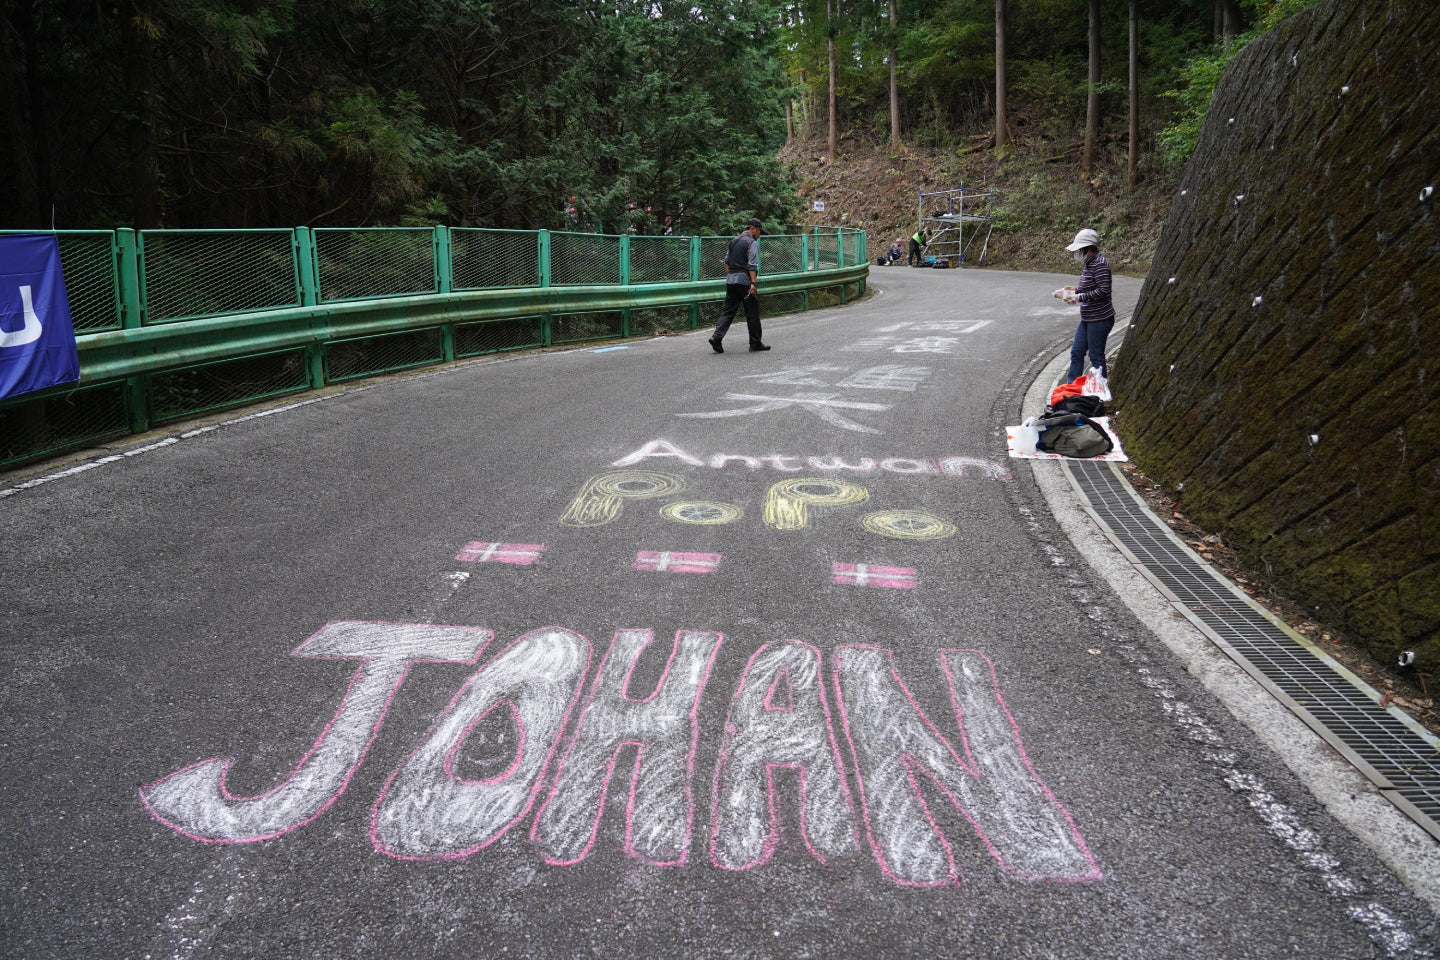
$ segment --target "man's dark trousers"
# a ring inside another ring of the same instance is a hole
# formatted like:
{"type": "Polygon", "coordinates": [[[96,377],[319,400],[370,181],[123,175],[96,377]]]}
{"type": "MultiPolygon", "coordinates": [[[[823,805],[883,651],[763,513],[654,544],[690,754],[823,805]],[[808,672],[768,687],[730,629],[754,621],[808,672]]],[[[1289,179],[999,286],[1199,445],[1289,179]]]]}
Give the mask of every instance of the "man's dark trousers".
{"type": "Polygon", "coordinates": [[[721,315],[710,341],[716,343],[722,341],[740,307],[743,303],[747,323],[750,346],[755,347],[763,344],[758,302],[758,296],[749,296],[750,283],[727,283],[725,300],[721,315]]]}

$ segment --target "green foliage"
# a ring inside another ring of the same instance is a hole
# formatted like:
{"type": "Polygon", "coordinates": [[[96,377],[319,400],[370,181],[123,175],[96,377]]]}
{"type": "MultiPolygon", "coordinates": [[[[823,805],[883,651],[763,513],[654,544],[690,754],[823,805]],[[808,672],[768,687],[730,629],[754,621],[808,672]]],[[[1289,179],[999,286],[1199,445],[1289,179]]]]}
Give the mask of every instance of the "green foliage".
{"type": "Polygon", "coordinates": [[[1225,69],[1242,48],[1257,36],[1279,24],[1282,20],[1315,4],[1319,0],[1243,0],[1242,5],[1256,26],[1250,31],[1239,35],[1229,42],[1193,56],[1179,70],[1179,85],[1163,94],[1178,101],[1180,110],[1173,123],[1163,129],[1158,138],[1164,163],[1171,166],[1182,166],[1193,153],[1215,89],[1225,69]]]}
{"type": "MultiPolygon", "coordinates": [[[[60,0],[33,0],[16,9],[33,20],[38,61],[7,41],[0,80],[0,114],[26,147],[0,152],[0,179],[16,187],[0,196],[0,226],[33,226],[33,211],[55,202],[58,226],[126,223],[131,198],[152,189],[165,226],[450,224],[653,232],[730,232],[749,214],[784,221],[798,204],[773,155],[785,136],[779,0],[705,0],[683,4],[654,0],[350,0],[299,6],[292,0],[126,0],[111,7],[60,0]],[[39,85],[26,82],[29,69],[39,70],[39,85]],[[53,106],[68,103],[63,122],[53,106]]],[[[9,4],[0,39],[9,36],[9,4]]]]}
{"type": "Polygon", "coordinates": [[[1238,39],[1228,47],[1192,58],[1180,70],[1181,86],[1164,94],[1179,101],[1181,109],[1174,123],[1162,130],[1158,137],[1164,162],[1169,165],[1182,166],[1189,158],[1195,146],[1215,89],[1225,69],[1244,43],[1238,39]]]}

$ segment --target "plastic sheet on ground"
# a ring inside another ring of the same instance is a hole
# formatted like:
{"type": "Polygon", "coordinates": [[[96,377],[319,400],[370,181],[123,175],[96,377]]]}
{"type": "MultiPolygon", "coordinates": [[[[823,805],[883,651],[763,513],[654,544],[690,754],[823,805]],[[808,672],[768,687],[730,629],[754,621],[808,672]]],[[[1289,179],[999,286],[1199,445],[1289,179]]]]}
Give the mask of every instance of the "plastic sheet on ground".
{"type": "Polygon", "coordinates": [[[1058,454],[1037,451],[1031,442],[1027,442],[1026,434],[1031,432],[1023,426],[1006,426],[1008,454],[1013,458],[1049,460],[1076,459],[1084,459],[1096,461],[1128,461],[1128,456],[1124,453],[1119,438],[1111,427],[1108,416],[1093,419],[1104,428],[1114,445],[1109,453],[1095,457],[1085,458],[1066,457],[1058,454]]]}

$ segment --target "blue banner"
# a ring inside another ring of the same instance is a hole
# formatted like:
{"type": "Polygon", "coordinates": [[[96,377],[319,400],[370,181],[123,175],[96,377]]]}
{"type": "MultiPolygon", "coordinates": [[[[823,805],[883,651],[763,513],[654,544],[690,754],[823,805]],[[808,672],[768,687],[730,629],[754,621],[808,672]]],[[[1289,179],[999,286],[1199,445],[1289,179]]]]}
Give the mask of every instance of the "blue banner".
{"type": "Polygon", "coordinates": [[[0,399],[79,380],[79,359],[63,277],[57,236],[49,235],[0,235],[0,399]]]}

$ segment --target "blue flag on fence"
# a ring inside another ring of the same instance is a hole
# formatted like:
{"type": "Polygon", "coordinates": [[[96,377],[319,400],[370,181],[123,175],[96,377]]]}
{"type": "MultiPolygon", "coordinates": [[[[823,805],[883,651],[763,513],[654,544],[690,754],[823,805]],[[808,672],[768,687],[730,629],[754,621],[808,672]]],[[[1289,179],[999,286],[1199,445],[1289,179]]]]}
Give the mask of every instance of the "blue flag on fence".
{"type": "Polygon", "coordinates": [[[79,379],[79,360],[61,266],[58,238],[52,235],[4,235],[0,237],[0,399],[79,379]]]}

